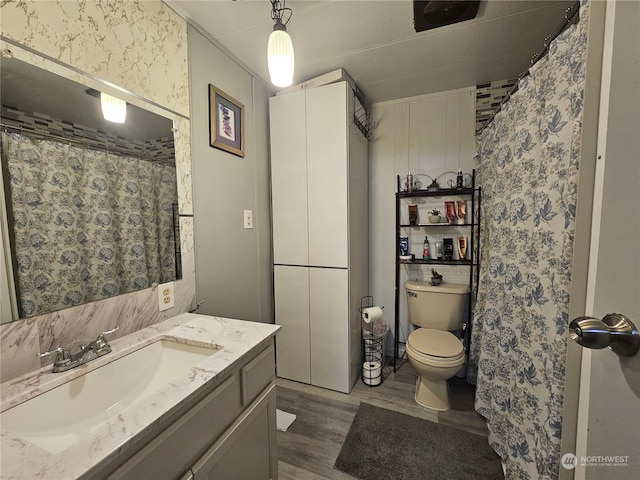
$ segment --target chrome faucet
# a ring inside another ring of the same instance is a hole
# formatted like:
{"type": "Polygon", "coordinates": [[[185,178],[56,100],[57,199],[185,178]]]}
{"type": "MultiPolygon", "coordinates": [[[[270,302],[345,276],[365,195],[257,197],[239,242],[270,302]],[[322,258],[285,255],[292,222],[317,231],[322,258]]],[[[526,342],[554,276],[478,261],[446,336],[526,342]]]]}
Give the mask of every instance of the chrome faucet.
{"type": "Polygon", "coordinates": [[[66,347],[59,347],[50,351],[39,353],[36,356],[40,358],[56,353],[54,364],[52,369],[53,373],[63,372],[71,369],[107,354],[113,351],[107,340],[106,335],[113,333],[120,328],[115,326],[113,329],[100,333],[95,341],[87,342],[75,342],[66,347]]]}

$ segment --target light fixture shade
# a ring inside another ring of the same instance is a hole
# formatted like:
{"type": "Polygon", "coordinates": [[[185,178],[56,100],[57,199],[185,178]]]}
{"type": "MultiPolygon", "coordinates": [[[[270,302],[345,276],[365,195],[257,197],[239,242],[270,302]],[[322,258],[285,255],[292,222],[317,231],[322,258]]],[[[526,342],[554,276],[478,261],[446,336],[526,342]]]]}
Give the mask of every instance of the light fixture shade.
{"type": "Polygon", "coordinates": [[[276,29],[270,34],[268,42],[268,67],[272,85],[279,87],[287,87],[291,85],[293,81],[294,65],[294,52],[291,39],[286,30],[276,29]]]}
{"type": "Polygon", "coordinates": [[[102,110],[105,120],[115,123],[124,123],[126,118],[126,103],[125,101],[104,93],[101,93],[100,97],[102,110]]]}

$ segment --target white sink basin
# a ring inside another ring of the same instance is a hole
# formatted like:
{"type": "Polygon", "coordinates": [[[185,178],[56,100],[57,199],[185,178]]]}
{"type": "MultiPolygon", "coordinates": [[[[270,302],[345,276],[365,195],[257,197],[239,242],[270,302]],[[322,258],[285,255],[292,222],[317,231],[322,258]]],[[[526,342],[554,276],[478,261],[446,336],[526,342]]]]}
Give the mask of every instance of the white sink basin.
{"type": "Polygon", "coordinates": [[[14,407],[0,414],[0,424],[2,429],[26,440],[51,453],[58,453],[76,442],[151,393],[168,384],[177,376],[211,356],[217,351],[216,347],[209,348],[187,345],[167,340],[160,340],[113,361],[14,407]]]}

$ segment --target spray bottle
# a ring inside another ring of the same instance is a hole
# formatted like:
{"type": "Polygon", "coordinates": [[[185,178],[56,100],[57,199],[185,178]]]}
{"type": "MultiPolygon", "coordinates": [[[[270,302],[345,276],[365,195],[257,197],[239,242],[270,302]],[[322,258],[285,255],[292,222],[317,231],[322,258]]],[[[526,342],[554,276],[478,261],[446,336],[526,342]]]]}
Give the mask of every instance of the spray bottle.
{"type": "Polygon", "coordinates": [[[431,255],[429,242],[427,236],[425,236],[425,238],[423,246],[423,260],[427,260],[431,258],[431,255]]]}

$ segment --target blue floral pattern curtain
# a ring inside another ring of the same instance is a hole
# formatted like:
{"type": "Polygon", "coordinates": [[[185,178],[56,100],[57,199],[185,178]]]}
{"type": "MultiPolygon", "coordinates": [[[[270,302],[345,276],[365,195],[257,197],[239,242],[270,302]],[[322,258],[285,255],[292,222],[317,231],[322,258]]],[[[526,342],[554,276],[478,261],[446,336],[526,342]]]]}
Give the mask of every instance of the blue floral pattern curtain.
{"type": "Polygon", "coordinates": [[[9,185],[16,253],[18,296],[22,316],[33,316],[149,287],[155,282],[159,283],[176,279],[173,204],[177,204],[175,167],[132,157],[126,157],[49,140],[33,139],[21,134],[2,132],[3,150],[9,174],[9,185]]]}
{"type": "Polygon", "coordinates": [[[520,81],[519,89],[478,137],[477,179],[482,188],[481,262],[478,295],[473,322],[468,374],[469,381],[477,384],[475,409],[487,419],[490,444],[505,462],[508,479],[554,479],[558,477],[565,374],[565,362],[581,132],[588,18],[588,4],[581,5],[579,23],[570,27],[551,44],[549,54],[533,67],[529,75],[520,81]]]}

